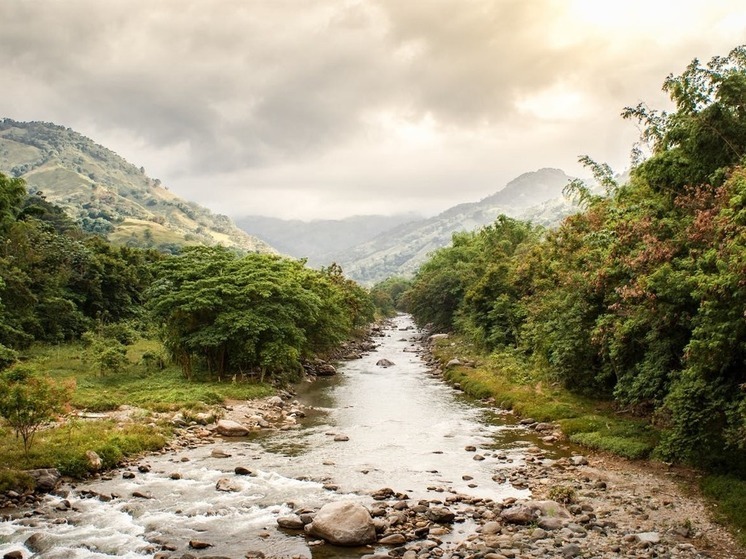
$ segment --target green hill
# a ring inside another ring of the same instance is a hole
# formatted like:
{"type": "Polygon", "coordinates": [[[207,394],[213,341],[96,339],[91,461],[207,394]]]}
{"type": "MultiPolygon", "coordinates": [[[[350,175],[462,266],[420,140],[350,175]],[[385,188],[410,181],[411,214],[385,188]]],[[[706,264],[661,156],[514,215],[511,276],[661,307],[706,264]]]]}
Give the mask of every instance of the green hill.
{"type": "Polygon", "coordinates": [[[238,229],[227,216],[216,214],[193,202],[186,201],[173,194],[157,180],[147,176],[144,169],[131,164],[115,153],[69,128],[45,122],[18,122],[7,118],[0,121],[0,172],[25,179],[30,192],[42,195],[49,201],[62,207],[87,231],[105,234],[111,241],[132,246],[151,247],[167,250],[187,244],[222,245],[255,252],[276,252],[268,244],[238,229]]]}

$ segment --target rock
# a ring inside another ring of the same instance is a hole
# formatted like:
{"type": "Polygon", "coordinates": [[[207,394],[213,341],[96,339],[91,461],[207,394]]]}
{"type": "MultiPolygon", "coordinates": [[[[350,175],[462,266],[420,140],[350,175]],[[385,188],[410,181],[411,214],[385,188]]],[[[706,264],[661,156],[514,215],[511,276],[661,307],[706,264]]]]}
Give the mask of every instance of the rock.
{"type": "Polygon", "coordinates": [[[349,437],[347,435],[341,434],[339,434],[335,436],[333,440],[336,442],[344,442],[349,441],[349,437]]]}
{"type": "Polygon", "coordinates": [[[272,406],[282,408],[284,405],[283,399],[279,396],[273,396],[267,400],[267,403],[272,406]]]}
{"type": "Polygon", "coordinates": [[[87,464],[90,470],[95,472],[100,470],[103,464],[101,459],[97,453],[93,450],[89,450],[85,452],[87,464]]]}
{"type": "Polygon", "coordinates": [[[437,342],[439,340],[444,340],[449,338],[449,334],[441,333],[439,334],[434,334],[430,336],[428,338],[431,343],[433,342],[437,342]]]}
{"type": "Polygon", "coordinates": [[[190,540],[189,543],[189,547],[193,549],[205,549],[213,546],[212,545],[212,544],[202,541],[198,540],[190,540]]]}
{"type": "Polygon", "coordinates": [[[48,493],[54,490],[59,482],[61,477],[60,472],[54,468],[48,468],[44,469],[40,469],[28,470],[27,474],[31,475],[35,483],[35,491],[42,493],[48,493]]]}
{"type": "Polygon", "coordinates": [[[245,467],[241,466],[237,466],[234,470],[235,475],[251,476],[255,476],[256,474],[251,470],[245,467]]]}
{"type": "Polygon", "coordinates": [[[325,504],[315,515],[312,523],[306,526],[306,530],[310,535],[322,538],[332,544],[344,546],[358,546],[374,542],[376,538],[375,527],[372,519],[367,509],[358,503],[346,501],[339,501],[325,504]]]}
{"type": "Polygon", "coordinates": [[[134,473],[135,472],[128,471],[124,471],[122,474],[122,478],[125,479],[133,479],[136,477],[134,473]]]}
{"type": "Polygon", "coordinates": [[[28,549],[34,553],[42,553],[49,550],[55,545],[50,535],[39,532],[35,532],[25,540],[24,544],[28,549]]]}
{"type": "Polygon", "coordinates": [[[182,479],[182,474],[178,472],[172,472],[169,476],[170,479],[174,480],[178,480],[182,479]]]}
{"type": "Polygon", "coordinates": [[[445,367],[448,368],[462,365],[464,363],[458,359],[456,358],[449,360],[445,367]]]}
{"type": "Polygon", "coordinates": [[[218,421],[216,430],[220,435],[228,437],[238,437],[245,436],[249,433],[249,429],[245,426],[237,422],[230,420],[222,419],[218,421]]]}
{"type": "Polygon", "coordinates": [[[151,471],[151,466],[147,464],[139,464],[137,468],[140,473],[147,473],[151,471]]]}
{"type": "Polygon", "coordinates": [[[563,546],[560,550],[560,552],[565,558],[569,559],[580,555],[582,551],[579,545],[575,544],[568,544],[563,546]]]}
{"type": "Polygon", "coordinates": [[[289,514],[291,515],[282,516],[277,518],[277,523],[280,528],[288,529],[293,530],[302,530],[305,524],[297,514],[289,514]]]}
{"type": "Polygon", "coordinates": [[[537,431],[551,431],[555,429],[554,425],[550,423],[538,423],[532,428],[537,431]]]}
{"type": "Polygon", "coordinates": [[[376,365],[380,367],[386,368],[396,365],[391,361],[390,360],[383,358],[385,359],[381,359],[376,362],[376,365]]]}
{"type": "Polygon", "coordinates": [[[659,532],[644,532],[642,533],[635,534],[635,538],[638,542],[653,545],[659,544],[661,540],[659,532]]]}
{"type": "Polygon", "coordinates": [[[153,498],[150,494],[139,491],[135,491],[131,493],[133,497],[145,499],[151,499],[153,498]]]}
{"type": "Polygon", "coordinates": [[[220,478],[216,483],[216,490],[224,492],[238,492],[242,489],[239,487],[230,480],[226,478],[220,478]]]}
{"type": "Polygon", "coordinates": [[[227,458],[231,457],[231,454],[227,453],[221,449],[217,448],[211,451],[211,457],[216,458],[227,458]]]}
{"type": "Polygon", "coordinates": [[[321,376],[333,376],[337,374],[336,368],[333,365],[326,363],[317,366],[315,370],[316,375],[321,376]]]}
{"type": "Polygon", "coordinates": [[[533,522],[536,518],[533,509],[523,504],[518,504],[503,510],[500,514],[501,519],[512,524],[528,524],[533,522]]]}
{"type": "Polygon", "coordinates": [[[404,535],[399,533],[394,533],[396,534],[391,534],[383,537],[377,542],[382,545],[402,545],[406,543],[408,539],[404,535]]]}
{"type": "Polygon", "coordinates": [[[455,520],[455,514],[447,508],[443,507],[433,507],[429,508],[426,514],[427,518],[436,523],[441,524],[452,524],[455,520]]]}
{"type": "Polygon", "coordinates": [[[484,456],[479,454],[475,454],[473,457],[473,460],[477,461],[481,461],[485,460],[485,458],[484,456]]]}
{"type": "Polygon", "coordinates": [[[387,488],[382,488],[376,491],[371,494],[372,498],[379,501],[390,499],[395,496],[395,492],[391,488],[385,487],[387,488]]]}
{"type": "Polygon", "coordinates": [[[18,550],[14,550],[6,553],[3,555],[3,559],[23,559],[23,555],[22,551],[18,550]]]}
{"type": "Polygon", "coordinates": [[[539,518],[537,524],[541,529],[551,531],[557,530],[563,527],[564,523],[562,519],[555,517],[548,516],[544,516],[539,518]]]}
{"type": "Polygon", "coordinates": [[[588,461],[586,457],[582,456],[572,456],[569,460],[572,465],[576,466],[587,465],[588,461]]]}

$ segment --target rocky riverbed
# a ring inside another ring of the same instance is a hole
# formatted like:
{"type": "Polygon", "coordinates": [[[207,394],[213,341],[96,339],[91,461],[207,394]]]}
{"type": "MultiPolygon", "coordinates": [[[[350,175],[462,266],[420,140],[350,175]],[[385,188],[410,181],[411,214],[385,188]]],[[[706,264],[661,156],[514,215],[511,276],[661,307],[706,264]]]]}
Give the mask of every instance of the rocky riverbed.
{"type": "MultiPolygon", "coordinates": [[[[538,444],[521,448],[520,455],[497,447],[485,437],[458,439],[462,446],[455,449],[462,474],[418,487],[390,475],[386,486],[346,494],[336,483],[348,466],[324,459],[299,482],[266,470],[281,462],[262,462],[254,446],[245,446],[245,435],[277,432],[300,438],[305,415],[317,412],[288,391],[257,401],[229,402],[219,413],[193,417],[173,416],[176,436],[162,452],[125,464],[121,470],[99,473],[97,484],[61,485],[49,497],[9,495],[4,520],[29,531],[14,541],[0,522],[0,555],[6,559],[53,558],[153,557],[157,559],[285,557],[361,557],[525,559],[548,557],[746,558],[727,531],[713,522],[707,505],[691,490],[694,473],[645,462],[633,462],[570,448],[554,425],[524,419],[520,428],[529,431],[538,444]],[[110,511],[123,517],[121,527],[101,530],[131,532],[131,543],[118,543],[117,552],[106,552],[105,534],[68,556],[49,532],[51,527],[85,524],[85,500],[122,505],[110,511]],[[301,499],[274,498],[269,484],[279,481],[283,484],[303,483],[313,493],[310,506],[301,499]],[[170,522],[195,522],[194,536],[163,536],[162,524],[170,522]],[[128,520],[151,516],[140,504],[157,501],[147,488],[157,489],[164,506],[140,525],[131,526],[128,520]],[[254,497],[261,506],[251,507],[256,522],[234,514],[247,508],[254,497]],[[191,493],[204,502],[202,510],[183,501],[191,493]],[[208,489],[198,487],[195,471],[203,476],[208,489]],[[128,493],[113,491],[108,483],[119,483],[128,493]],[[505,487],[515,488],[521,496],[505,496],[505,487]],[[207,529],[211,517],[217,517],[217,528],[207,529]],[[220,547],[226,539],[236,540],[230,548],[220,547]],[[284,546],[283,540],[303,543],[284,546]],[[122,486],[125,481],[144,485],[122,486]]],[[[330,431],[323,433],[335,448],[353,448],[362,433],[342,434],[330,431]]],[[[428,360],[427,348],[413,340],[404,350],[428,360]]],[[[373,365],[393,372],[405,356],[388,354],[388,363],[373,365]]],[[[348,350],[349,360],[376,350],[374,345],[348,350]]],[[[139,415],[125,408],[116,416],[119,421],[131,421],[139,415]]],[[[325,374],[333,374],[323,363],[315,366],[325,374]]],[[[386,335],[401,337],[401,325],[386,335]]],[[[367,466],[353,481],[368,477],[367,466]]],[[[47,490],[54,480],[46,473],[47,490]]],[[[442,451],[427,449],[436,458],[442,451]]]]}

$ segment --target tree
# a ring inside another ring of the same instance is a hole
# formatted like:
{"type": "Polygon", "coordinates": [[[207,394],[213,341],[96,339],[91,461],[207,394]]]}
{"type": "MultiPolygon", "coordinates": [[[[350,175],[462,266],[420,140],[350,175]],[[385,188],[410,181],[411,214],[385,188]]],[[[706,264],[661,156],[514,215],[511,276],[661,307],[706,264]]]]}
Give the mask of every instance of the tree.
{"type": "Polygon", "coordinates": [[[651,111],[643,104],[625,108],[622,117],[638,120],[643,126],[642,141],[651,144],[653,155],[634,169],[632,174],[644,178],[654,189],[677,193],[685,186],[708,184],[718,186],[723,183],[727,169],[742,160],[746,154],[746,46],[738,46],[726,56],[714,56],[705,67],[695,58],[680,76],[668,75],[662,89],[668,93],[676,108],[672,113],[651,111]]]}
{"type": "Polygon", "coordinates": [[[222,247],[189,247],[182,255],[164,260],[157,267],[157,278],[149,292],[151,310],[161,324],[164,344],[187,378],[199,367],[220,378],[230,370],[237,372],[257,371],[263,377],[299,372],[301,360],[329,349],[347,337],[371,312],[372,307],[364,291],[341,275],[341,269],[321,272],[305,268],[304,263],[271,255],[251,253],[241,257],[222,247]]]}
{"type": "Polygon", "coordinates": [[[0,380],[0,414],[22,440],[25,454],[27,456],[35,435],[40,427],[53,419],[63,408],[70,398],[71,387],[58,384],[48,378],[42,377],[32,368],[21,366],[17,366],[4,373],[0,380]]]}
{"type": "Polygon", "coordinates": [[[10,223],[14,221],[21,210],[21,205],[27,194],[25,182],[22,178],[11,178],[0,172],[0,232],[4,231],[10,223]]]}

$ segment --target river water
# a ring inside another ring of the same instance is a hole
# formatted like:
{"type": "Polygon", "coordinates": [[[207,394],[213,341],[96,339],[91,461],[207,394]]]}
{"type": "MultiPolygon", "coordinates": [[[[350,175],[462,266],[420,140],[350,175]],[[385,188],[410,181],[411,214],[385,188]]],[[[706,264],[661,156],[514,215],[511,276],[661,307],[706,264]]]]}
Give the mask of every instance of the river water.
{"type": "MultiPolygon", "coordinates": [[[[372,550],[310,545],[302,534],[278,530],[275,518],[301,508],[315,508],[326,502],[345,498],[371,504],[370,492],[387,486],[414,499],[442,500],[455,493],[495,499],[529,496],[526,490],[513,487],[504,478],[523,461],[526,447],[539,444],[534,433],[510,422],[510,417],[473,402],[429,373],[418,352],[417,333],[410,317],[402,315],[393,320],[373,353],[339,366],[340,375],[297,386],[297,398],[312,409],[297,430],[272,431],[241,439],[227,439],[187,451],[146,457],[150,471],[125,480],[118,471],[110,477],[69,487],[68,509],[60,496],[49,496],[41,508],[45,513],[0,523],[0,555],[19,549],[25,559],[32,556],[46,559],[133,558],[151,557],[165,545],[173,548],[173,558],[186,554],[243,558],[248,552],[260,551],[270,557],[358,557],[372,550]],[[190,539],[210,543],[212,547],[201,551],[187,548],[190,539]],[[116,497],[109,502],[85,497],[85,490],[116,497]],[[253,470],[255,476],[236,476],[233,470],[239,465],[253,470]],[[36,533],[36,556],[23,542],[36,533]],[[224,478],[233,491],[218,491],[215,484],[224,478]],[[384,357],[395,364],[385,368],[375,364],[384,357]],[[220,458],[212,456],[216,448],[231,456],[220,458]],[[335,441],[336,435],[347,435],[349,441],[335,441]],[[132,497],[135,491],[150,498],[132,497]]],[[[454,525],[453,538],[464,537],[474,526],[467,522],[454,525]]]]}

